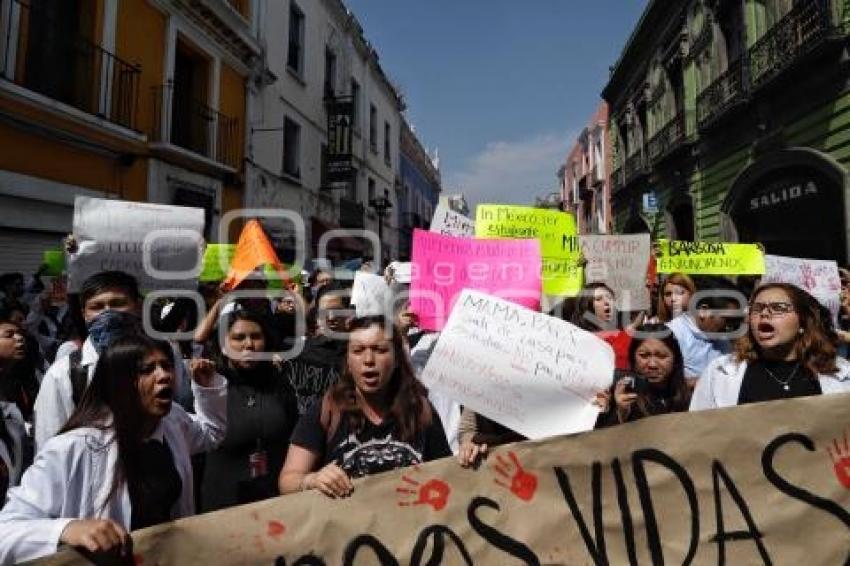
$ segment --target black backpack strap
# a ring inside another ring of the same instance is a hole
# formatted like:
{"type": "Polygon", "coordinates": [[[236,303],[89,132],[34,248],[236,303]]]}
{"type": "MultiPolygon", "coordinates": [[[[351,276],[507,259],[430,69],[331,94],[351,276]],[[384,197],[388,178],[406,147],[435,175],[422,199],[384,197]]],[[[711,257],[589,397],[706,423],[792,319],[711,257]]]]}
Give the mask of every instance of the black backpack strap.
{"type": "Polygon", "coordinates": [[[72,397],[74,405],[78,405],[88,385],[88,373],[86,368],[82,366],[81,362],[82,358],[82,348],[73,351],[69,355],[69,377],[72,387],[72,397]]]}

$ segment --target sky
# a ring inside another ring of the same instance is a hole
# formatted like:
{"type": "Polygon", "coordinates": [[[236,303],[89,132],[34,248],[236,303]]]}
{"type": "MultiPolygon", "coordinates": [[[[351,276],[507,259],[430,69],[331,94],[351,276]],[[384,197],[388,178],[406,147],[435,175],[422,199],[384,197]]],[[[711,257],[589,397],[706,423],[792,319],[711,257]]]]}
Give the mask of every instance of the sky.
{"type": "Polygon", "coordinates": [[[422,143],[431,151],[438,147],[444,193],[464,192],[471,207],[480,202],[533,203],[534,197],[558,190],[557,169],[601,101],[600,92],[646,4],[646,0],[411,0],[343,0],[359,19],[367,38],[377,50],[384,71],[403,91],[408,105],[407,116],[422,143]]]}

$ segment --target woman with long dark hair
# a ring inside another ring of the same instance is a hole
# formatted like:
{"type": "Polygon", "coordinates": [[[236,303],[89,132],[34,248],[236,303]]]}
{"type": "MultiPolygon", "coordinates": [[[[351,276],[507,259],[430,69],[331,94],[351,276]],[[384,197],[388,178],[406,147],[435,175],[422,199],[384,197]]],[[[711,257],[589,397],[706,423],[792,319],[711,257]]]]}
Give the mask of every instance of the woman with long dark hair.
{"type": "Polygon", "coordinates": [[[191,366],[196,414],[190,415],[172,400],[174,391],[174,360],[169,344],[142,336],[131,336],[117,341],[100,356],[90,385],[60,433],[46,442],[17,487],[10,490],[6,505],[0,513],[0,563],[10,563],[39,557],[56,551],[60,542],[95,553],[108,552],[126,554],[129,548],[129,531],[194,514],[191,455],[216,447],[226,432],[226,384],[209,360],[193,360],[191,366]]]}
{"type": "Polygon", "coordinates": [[[381,315],[354,319],[350,324],[350,332],[343,370],[340,380],[302,418],[296,427],[279,481],[280,490],[283,494],[315,488],[329,497],[346,497],[353,489],[351,479],[449,456],[451,452],[438,416],[428,400],[425,389],[415,377],[402,336],[397,327],[381,315]]]}
{"type": "Polygon", "coordinates": [[[273,342],[264,317],[247,310],[233,311],[222,322],[225,332],[217,357],[217,369],[228,381],[228,429],[226,437],[218,448],[206,455],[202,485],[201,506],[204,512],[272,497],[278,495],[277,481],[289,443],[289,439],[298,416],[294,391],[285,376],[270,359],[269,349],[273,347],[273,342]]]}
{"type": "MultiPolygon", "coordinates": [[[[616,302],[614,290],[602,281],[586,284],[579,296],[570,322],[583,329],[593,333],[610,344],[615,351],[615,368],[623,370],[628,369],[629,365],[627,356],[631,339],[629,333],[619,327],[616,318],[616,302]]],[[[631,326],[636,326],[642,322],[645,315],[642,312],[631,326]]]]}
{"type": "Polygon", "coordinates": [[[613,406],[601,416],[598,425],[604,426],[634,421],[649,416],[668,413],[687,411],[690,395],[684,375],[684,360],[676,338],[664,324],[646,324],[637,328],[629,348],[630,371],[626,372],[613,386],[613,406]]]}
{"type": "Polygon", "coordinates": [[[716,359],[708,365],[697,384],[690,407],[693,410],[732,406],[756,402],[850,391],[850,363],[837,355],[831,322],[815,298],[796,286],[784,283],[772,283],[758,287],[749,304],[749,324],[747,333],[737,341],[734,353],[716,359]]]}

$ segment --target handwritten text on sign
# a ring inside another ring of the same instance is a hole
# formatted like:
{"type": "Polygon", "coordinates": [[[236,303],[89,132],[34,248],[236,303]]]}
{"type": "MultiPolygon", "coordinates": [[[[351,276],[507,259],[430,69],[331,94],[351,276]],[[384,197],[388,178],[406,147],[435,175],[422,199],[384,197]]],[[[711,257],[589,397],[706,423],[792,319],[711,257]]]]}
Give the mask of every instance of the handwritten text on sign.
{"type": "Polygon", "coordinates": [[[771,255],[765,255],[766,274],[761,278],[761,284],[780,282],[793,284],[808,292],[830,311],[833,321],[837,323],[840,306],[840,298],[841,284],[836,261],[813,260],[771,255]]]}
{"type": "MultiPolygon", "coordinates": [[[[452,458],[356,481],[353,496],[333,501],[314,491],[202,515],[133,533],[136,564],[379,564],[383,566],[435,564],[846,564],[850,542],[850,456],[843,439],[848,427],[847,395],[827,395],[721,410],[653,417],[620,427],[532,443],[521,443],[496,449],[478,469],[462,469],[452,458]]],[[[47,561],[55,566],[88,563],[68,552],[47,561]]]]}
{"type": "Polygon", "coordinates": [[[756,244],[675,241],[667,240],[659,240],[659,255],[657,259],[657,272],[662,273],[682,273],[708,275],[761,275],[765,272],[764,254],[756,244]]]}
{"type": "Polygon", "coordinates": [[[427,386],[509,428],[531,439],[592,429],[599,412],[591,403],[598,391],[606,389],[611,385],[614,367],[614,354],[610,346],[601,339],[565,321],[536,312],[482,293],[465,290],[457,302],[421,377],[427,386]]]}
{"type": "Polygon", "coordinates": [[[436,209],[430,227],[430,231],[445,235],[464,237],[473,237],[475,234],[474,222],[465,216],[456,212],[441,204],[436,209]]]}
{"type": "Polygon", "coordinates": [[[445,236],[422,230],[415,230],[413,238],[411,301],[411,307],[419,318],[419,326],[426,330],[442,330],[455,300],[463,289],[468,288],[494,294],[519,304],[538,310],[540,302],[540,256],[539,243],[535,240],[485,240],[445,236]]]}
{"type": "Polygon", "coordinates": [[[202,261],[203,246],[204,210],[197,208],[91,198],[78,196],[75,200],[73,231],[78,243],[78,252],[69,255],[69,292],[78,292],[83,281],[95,273],[114,270],[123,271],[136,277],[142,290],[181,289],[192,289],[196,287],[202,261]],[[193,272],[192,276],[175,278],[174,274],[193,272]]]}
{"type": "Polygon", "coordinates": [[[481,238],[500,238],[537,239],[541,243],[543,292],[550,295],[575,295],[581,290],[582,278],[581,269],[578,264],[580,251],[571,245],[571,238],[578,234],[575,220],[571,214],[558,211],[529,207],[486,204],[477,206],[476,215],[476,237],[481,238]]]}
{"type": "Polygon", "coordinates": [[[585,269],[586,283],[601,281],[610,286],[616,293],[618,310],[627,311],[650,309],[649,295],[646,286],[647,270],[650,253],[650,238],[648,234],[610,236],[606,235],[583,235],[578,237],[583,255],[587,262],[585,269]]]}

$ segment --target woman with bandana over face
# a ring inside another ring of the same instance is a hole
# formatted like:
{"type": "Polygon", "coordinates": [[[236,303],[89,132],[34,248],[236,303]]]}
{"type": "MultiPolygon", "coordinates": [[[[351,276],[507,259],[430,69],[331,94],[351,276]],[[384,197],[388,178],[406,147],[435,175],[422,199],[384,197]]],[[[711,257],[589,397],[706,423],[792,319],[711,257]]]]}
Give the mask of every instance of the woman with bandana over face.
{"type": "Polygon", "coordinates": [[[0,564],[10,564],[54,553],[61,544],[73,546],[97,560],[128,558],[132,545],[127,532],[194,514],[193,482],[190,455],[214,448],[225,436],[227,392],[225,379],[215,373],[213,362],[206,360],[191,360],[195,414],[190,415],[172,400],[174,392],[174,361],[170,345],[139,335],[119,339],[100,355],[90,385],[60,433],[46,442],[18,486],[10,489],[6,505],[0,513],[0,564]]]}
{"type": "Polygon", "coordinates": [[[771,283],[757,289],[750,302],[748,332],[736,344],[735,353],[718,358],[709,364],[697,384],[689,410],[697,410],[814,395],[837,393],[850,391],[850,363],[837,357],[831,321],[825,318],[822,309],[816,299],[796,286],[782,283],[771,283]]]}

